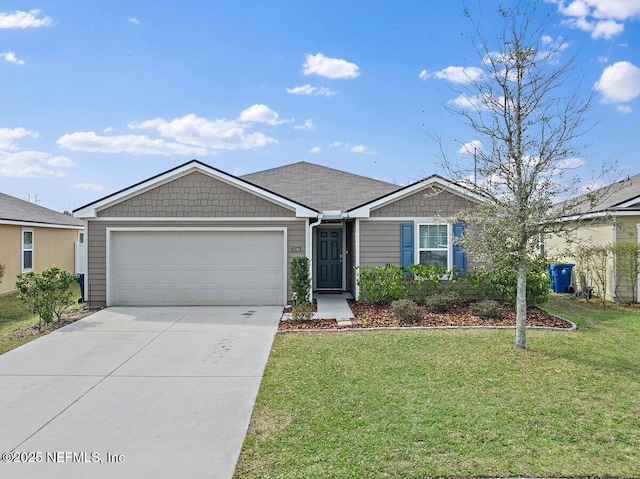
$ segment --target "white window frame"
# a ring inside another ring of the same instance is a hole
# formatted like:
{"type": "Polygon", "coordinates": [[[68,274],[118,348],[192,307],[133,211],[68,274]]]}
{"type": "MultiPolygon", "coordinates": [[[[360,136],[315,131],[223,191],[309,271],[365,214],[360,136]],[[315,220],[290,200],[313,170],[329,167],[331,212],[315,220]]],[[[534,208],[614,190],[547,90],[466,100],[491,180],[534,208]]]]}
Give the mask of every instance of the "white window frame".
{"type": "Polygon", "coordinates": [[[420,264],[420,253],[423,251],[446,251],[447,255],[447,262],[446,266],[447,270],[451,270],[453,261],[452,236],[453,232],[452,228],[452,224],[441,222],[421,222],[416,224],[415,243],[415,264],[420,264]],[[446,248],[422,248],[420,242],[420,232],[421,226],[446,226],[447,230],[447,244],[446,248]]]}
{"type": "Polygon", "coordinates": [[[35,235],[33,229],[22,229],[21,236],[21,272],[28,272],[33,271],[34,267],[34,249],[35,235]],[[25,252],[29,251],[31,252],[31,268],[25,268],[25,252]],[[31,233],[31,243],[30,248],[27,249],[24,241],[25,237],[25,233],[31,233]]]}

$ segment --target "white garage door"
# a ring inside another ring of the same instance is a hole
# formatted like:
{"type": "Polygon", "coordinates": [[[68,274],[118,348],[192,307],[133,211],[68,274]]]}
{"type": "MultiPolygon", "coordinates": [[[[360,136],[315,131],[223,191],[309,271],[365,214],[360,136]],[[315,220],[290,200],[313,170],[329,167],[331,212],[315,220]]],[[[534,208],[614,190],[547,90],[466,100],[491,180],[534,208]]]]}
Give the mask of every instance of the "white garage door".
{"type": "Polygon", "coordinates": [[[283,231],[112,231],[110,235],[108,305],[282,305],[285,300],[285,279],[286,269],[283,231]]]}

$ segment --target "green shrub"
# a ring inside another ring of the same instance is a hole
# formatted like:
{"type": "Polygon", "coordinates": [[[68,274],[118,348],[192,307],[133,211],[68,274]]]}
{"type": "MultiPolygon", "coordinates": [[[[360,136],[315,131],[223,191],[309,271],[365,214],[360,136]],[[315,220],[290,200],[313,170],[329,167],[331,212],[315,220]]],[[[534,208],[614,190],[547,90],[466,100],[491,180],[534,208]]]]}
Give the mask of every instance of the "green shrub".
{"type": "Polygon", "coordinates": [[[357,267],[358,275],[357,283],[360,291],[358,300],[366,304],[389,303],[395,300],[406,298],[409,292],[409,279],[404,275],[402,267],[398,265],[388,264],[383,267],[357,267]]]}
{"type": "Polygon", "coordinates": [[[426,298],[434,294],[441,286],[441,278],[449,273],[446,268],[441,265],[417,264],[407,266],[407,271],[416,277],[416,279],[412,281],[412,294],[413,296],[419,304],[424,304],[426,298]]]}
{"type": "Polygon", "coordinates": [[[314,309],[312,303],[300,303],[292,307],[291,313],[291,320],[296,323],[300,323],[306,321],[308,321],[312,319],[314,313],[314,309]]]}
{"type": "Polygon", "coordinates": [[[426,298],[425,301],[425,305],[429,311],[434,312],[445,312],[453,308],[457,305],[459,298],[458,294],[452,291],[446,291],[444,292],[440,292],[426,298]]]}
{"type": "MultiPolygon", "coordinates": [[[[470,294],[480,300],[487,299],[492,299],[512,305],[516,303],[517,287],[517,272],[515,267],[492,268],[479,266],[467,275],[467,283],[470,294]]],[[[530,266],[527,276],[527,304],[541,304],[547,301],[550,293],[550,281],[548,275],[548,262],[543,256],[530,261],[530,266]]]]}
{"type": "Polygon", "coordinates": [[[292,258],[290,268],[292,291],[292,299],[291,303],[292,307],[309,302],[311,287],[311,281],[309,273],[309,259],[304,256],[292,258]]]}
{"type": "Polygon", "coordinates": [[[391,309],[393,313],[397,318],[401,320],[409,323],[413,323],[421,319],[423,312],[421,308],[413,301],[409,299],[400,299],[392,302],[391,305],[391,309]]]}
{"type": "Polygon", "coordinates": [[[39,274],[32,272],[17,276],[16,288],[20,299],[27,304],[32,312],[38,315],[40,320],[39,324],[40,328],[43,322],[47,324],[54,320],[54,316],[59,320],[66,309],[74,303],[70,286],[76,281],[77,275],[63,270],[56,266],[52,266],[39,274]]]}
{"type": "Polygon", "coordinates": [[[497,301],[493,300],[483,300],[478,302],[474,303],[470,306],[470,311],[475,315],[481,318],[488,319],[494,319],[500,316],[501,309],[500,305],[497,301]]]}
{"type": "Polygon", "coordinates": [[[6,265],[4,264],[0,264],[0,283],[2,282],[5,272],[6,265]]]}

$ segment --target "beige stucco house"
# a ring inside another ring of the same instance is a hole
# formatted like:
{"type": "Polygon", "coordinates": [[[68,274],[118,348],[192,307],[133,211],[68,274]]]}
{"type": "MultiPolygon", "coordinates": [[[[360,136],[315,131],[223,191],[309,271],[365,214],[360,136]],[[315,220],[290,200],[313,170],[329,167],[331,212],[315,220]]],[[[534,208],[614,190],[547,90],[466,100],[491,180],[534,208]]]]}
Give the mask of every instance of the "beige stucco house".
{"type": "MultiPolygon", "coordinates": [[[[605,187],[593,193],[598,199],[594,205],[590,205],[587,196],[572,200],[572,204],[578,205],[571,215],[561,215],[558,220],[577,226],[569,238],[551,235],[545,238],[545,249],[549,259],[573,263],[580,272],[580,259],[571,254],[576,245],[614,245],[623,243],[640,244],[640,174],[605,187]]],[[[605,300],[622,300],[626,302],[634,298],[636,302],[640,302],[639,289],[623,279],[619,273],[628,267],[629,258],[612,255],[609,259],[607,266],[605,300]]],[[[595,281],[587,276],[587,282],[591,285],[595,281]]]]}
{"type": "Polygon", "coordinates": [[[84,223],[78,219],[5,194],[0,193],[0,264],[5,264],[5,274],[0,286],[0,295],[15,291],[16,277],[20,274],[32,271],[39,272],[53,265],[72,272],[76,272],[75,244],[83,239],[84,223]]]}
{"type": "Polygon", "coordinates": [[[355,267],[392,263],[405,265],[422,262],[438,262],[463,274],[466,270],[466,256],[454,239],[463,232],[463,225],[451,223],[449,219],[456,211],[480,201],[471,191],[436,175],[404,187],[327,167],[301,162],[237,177],[195,160],[74,210],[75,215],[85,221],[88,257],[85,297],[94,305],[223,305],[227,304],[284,305],[291,299],[289,268],[292,257],[307,256],[311,261],[310,270],[314,291],[345,291],[358,296],[355,267]]]}

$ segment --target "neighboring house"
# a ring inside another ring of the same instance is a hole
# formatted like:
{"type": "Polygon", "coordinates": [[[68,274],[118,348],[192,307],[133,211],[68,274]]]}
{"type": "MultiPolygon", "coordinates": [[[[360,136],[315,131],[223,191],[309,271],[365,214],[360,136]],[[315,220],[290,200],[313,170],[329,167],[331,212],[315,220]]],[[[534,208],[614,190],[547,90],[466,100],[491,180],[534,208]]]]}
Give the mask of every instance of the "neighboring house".
{"type": "Polygon", "coordinates": [[[422,261],[438,262],[465,273],[466,256],[454,242],[454,236],[462,234],[462,225],[451,225],[448,219],[458,210],[475,204],[480,200],[470,191],[435,175],[405,187],[337,170],[303,162],[236,177],[195,160],[77,209],[74,215],[85,220],[88,246],[88,266],[85,297],[95,305],[191,305],[210,304],[283,305],[291,298],[289,263],[294,256],[307,256],[311,261],[311,273],[314,291],[348,291],[358,296],[355,267],[392,263],[406,265],[422,261]]]}
{"type": "Polygon", "coordinates": [[[57,212],[5,194],[0,193],[0,263],[6,266],[4,278],[0,284],[0,295],[15,291],[16,275],[32,271],[39,272],[53,265],[72,272],[76,272],[75,253],[75,243],[83,241],[84,225],[82,221],[69,215],[57,212]]]}
{"type": "MultiPolygon", "coordinates": [[[[624,242],[640,244],[640,173],[627,179],[597,190],[593,194],[598,200],[595,205],[590,205],[589,197],[586,195],[570,201],[579,206],[570,215],[558,217],[560,221],[571,223],[576,228],[568,238],[556,236],[550,236],[544,239],[544,246],[547,256],[564,262],[579,263],[578,259],[574,258],[569,251],[577,244],[588,245],[614,245],[624,242]]],[[[628,261],[628,257],[624,259],[613,257],[607,275],[607,292],[604,299],[615,300],[617,295],[626,298],[631,298],[635,295],[635,301],[640,301],[639,291],[632,292],[628,284],[616,284],[616,269],[623,267],[618,264],[619,261],[628,261]]]]}

